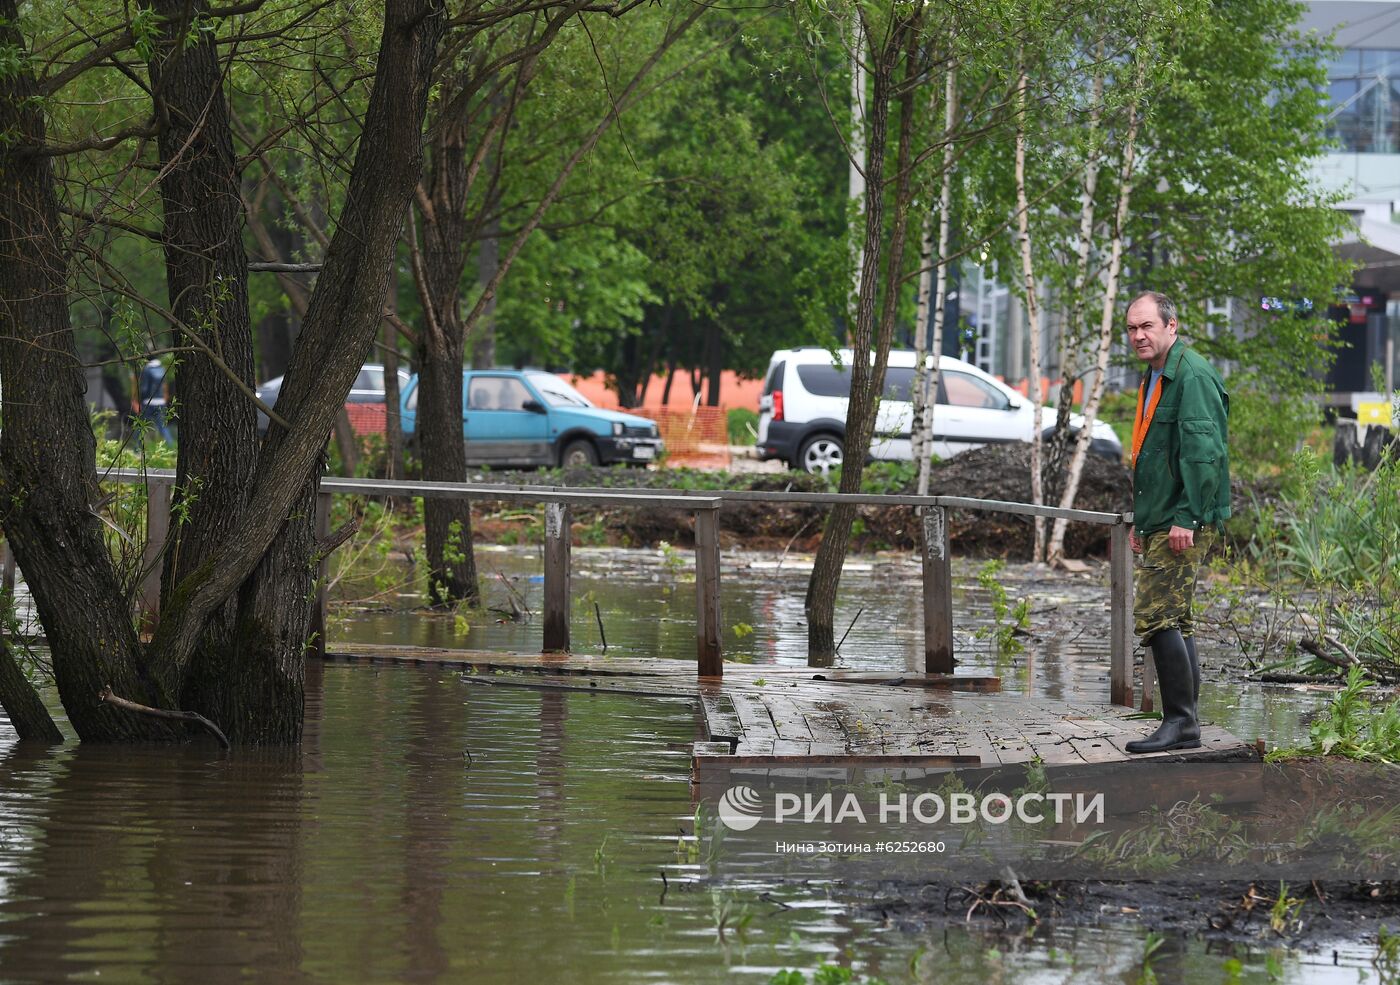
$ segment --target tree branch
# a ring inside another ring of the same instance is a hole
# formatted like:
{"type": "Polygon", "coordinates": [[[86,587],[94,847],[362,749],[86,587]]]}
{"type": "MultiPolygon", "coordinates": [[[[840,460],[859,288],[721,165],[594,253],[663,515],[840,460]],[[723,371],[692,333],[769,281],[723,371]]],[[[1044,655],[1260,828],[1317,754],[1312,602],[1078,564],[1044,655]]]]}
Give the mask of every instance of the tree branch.
{"type": "Polygon", "coordinates": [[[214,736],[224,750],[231,749],[230,743],[223,731],[213,722],[201,714],[191,711],[158,709],[143,705],[115,695],[109,685],[103,688],[98,697],[99,701],[128,712],[164,719],[186,721],[201,725],[214,736]]]}

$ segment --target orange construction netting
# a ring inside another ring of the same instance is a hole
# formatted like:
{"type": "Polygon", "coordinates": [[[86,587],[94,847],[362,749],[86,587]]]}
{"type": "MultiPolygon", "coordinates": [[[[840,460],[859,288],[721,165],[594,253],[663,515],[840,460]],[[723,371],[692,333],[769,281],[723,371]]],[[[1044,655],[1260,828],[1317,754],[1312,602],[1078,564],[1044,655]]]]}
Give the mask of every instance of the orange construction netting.
{"type": "Polygon", "coordinates": [[[731,465],[726,409],[722,407],[698,406],[693,408],[677,409],[662,407],[647,407],[629,411],[656,421],[665,444],[667,463],[697,468],[727,468],[731,465]]]}

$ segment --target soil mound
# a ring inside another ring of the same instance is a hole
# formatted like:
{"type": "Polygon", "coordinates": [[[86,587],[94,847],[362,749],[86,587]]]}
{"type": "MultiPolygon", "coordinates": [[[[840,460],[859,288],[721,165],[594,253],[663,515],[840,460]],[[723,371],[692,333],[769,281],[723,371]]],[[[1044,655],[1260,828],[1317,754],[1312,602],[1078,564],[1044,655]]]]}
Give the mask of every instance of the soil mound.
{"type": "MultiPolygon", "coordinates": [[[[472,477],[477,481],[632,489],[683,487],[700,494],[707,490],[738,489],[817,492],[833,491],[828,479],[796,472],[736,475],[717,473],[596,467],[558,472],[489,472],[472,477]]],[[[936,494],[1015,502],[1030,501],[1029,445],[1020,442],[981,447],[935,465],[930,489],[936,494]]],[[[721,532],[726,547],[812,551],[819,545],[828,510],[821,506],[731,502],[721,512],[721,532]]],[[[1029,561],[1033,542],[1033,525],[1029,517],[956,509],[950,513],[950,535],[957,554],[1029,561]]],[[[641,546],[666,541],[678,544],[693,544],[693,517],[681,509],[629,508],[594,512],[575,510],[576,522],[602,521],[611,542],[641,546]]],[[[853,551],[914,550],[917,536],[914,515],[909,508],[861,508],[852,533],[853,551]]],[[[1075,505],[1078,509],[1117,512],[1130,508],[1130,471],[1120,464],[1097,456],[1088,457],[1075,505]]],[[[1066,536],[1067,556],[1107,555],[1109,527],[1071,523],[1066,536]]],[[[907,468],[896,481],[882,483],[880,492],[914,494],[913,468],[907,468]]]]}
{"type": "MultiPolygon", "coordinates": [[[[939,465],[931,476],[931,489],[935,494],[1017,502],[1030,502],[1030,445],[1019,442],[985,446],[959,455],[939,465]]],[[[1029,561],[1034,537],[1033,521],[1029,517],[955,509],[950,515],[950,534],[955,550],[963,554],[1029,561]]],[[[1123,464],[1092,454],[1086,460],[1074,506],[1081,510],[1119,512],[1131,509],[1131,473],[1123,464]]],[[[1109,540],[1109,527],[1072,522],[1066,532],[1066,556],[1107,555],[1109,540]]]]}

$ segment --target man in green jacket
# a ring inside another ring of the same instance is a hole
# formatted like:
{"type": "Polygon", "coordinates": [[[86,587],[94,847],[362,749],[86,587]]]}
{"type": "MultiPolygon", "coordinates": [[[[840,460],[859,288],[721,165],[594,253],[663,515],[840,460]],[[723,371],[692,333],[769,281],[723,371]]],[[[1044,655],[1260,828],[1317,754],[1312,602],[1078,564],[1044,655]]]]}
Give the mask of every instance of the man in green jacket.
{"type": "Polygon", "coordinates": [[[1151,736],[1126,744],[1128,752],[1143,753],[1200,746],[1197,706],[1201,672],[1193,635],[1192,600],[1199,567],[1217,535],[1217,528],[1231,513],[1227,441],[1228,395],[1219,375],[1207,361],[1177,338],[1176,305],[1164,295],[1145,291],[1127,308],[1128,341],[1148,368],[1140,384],[1132,447],[1134,494],[1133,549],[1141,555],[1135,585],[1135,628],[1144,645],[1151,648],[1161,692],[1162,723],[1151,736]]]}

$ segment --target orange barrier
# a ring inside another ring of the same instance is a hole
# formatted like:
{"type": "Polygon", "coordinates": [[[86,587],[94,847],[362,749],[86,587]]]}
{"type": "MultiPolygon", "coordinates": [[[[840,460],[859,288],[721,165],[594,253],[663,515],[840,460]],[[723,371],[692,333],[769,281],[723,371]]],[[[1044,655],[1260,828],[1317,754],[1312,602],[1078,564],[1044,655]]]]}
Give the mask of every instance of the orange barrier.
{"type": "Polygon", "coordinates": [[[382,435],[386,433],[387,412],[384,403],[347,403],[345,407],[352,432],[358,436],[373,434],[382,435]]]}
{"type": "Polygon", "coordinates": [[[699,406],[692,409],[644,408],[632,411],[655,420],[665,443],[668,463],[699,468],[728,468],[731,461],[728,439],[726,410],[721,407],[699,406]]]}

